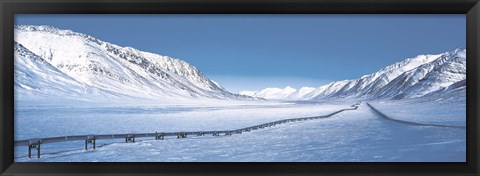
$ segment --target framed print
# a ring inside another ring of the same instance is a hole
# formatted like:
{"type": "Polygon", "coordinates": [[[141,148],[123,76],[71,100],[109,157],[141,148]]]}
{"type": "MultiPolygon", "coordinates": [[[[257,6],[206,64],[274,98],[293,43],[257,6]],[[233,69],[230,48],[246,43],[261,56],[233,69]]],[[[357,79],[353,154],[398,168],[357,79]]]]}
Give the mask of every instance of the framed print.
{"type": "Polygon", "coordinates": [[[175,173],[191,175],[208,174],[331,174],[466,175],[478,174],[478,36],[478,1],[367,1],[162,1],[2,1],[2,92],[2,136],[1,140],[2,170],[4,175],[51,174],[69,175],[108,174],[158,175],[175,173]]]}

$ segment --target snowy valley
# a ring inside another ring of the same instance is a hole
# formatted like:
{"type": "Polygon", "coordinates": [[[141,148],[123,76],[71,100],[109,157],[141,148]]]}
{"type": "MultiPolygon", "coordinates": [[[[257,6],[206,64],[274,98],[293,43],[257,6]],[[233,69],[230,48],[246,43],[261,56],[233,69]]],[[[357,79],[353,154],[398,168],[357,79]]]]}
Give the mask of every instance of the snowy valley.
{"type": "Polygon", "coordinates": [[[311,162],[408,162],[416,161],[447,162],[465,162],[466,158],[466,49],[459,49],[435,55],[419,55],[387,66],[374,73],[352,80],[336,81],[319,87],[287,88],[268,88],[257,91],[243,91],[238,94],[232,93],[207,77],[194,66],[182,60],[117,45],[80,33],[48,26],[30,26],[20,25],[15,27],[15,140],[54,137],[73,135],[224,130],[232,130],[285,119],[327,115],[340,109],[351,108],[353,104],[359,103],[358,109],[342,112],[327,118],[307,121],[300,121],[230,136],[190,136],[186,139],[168,138],[161,140],[140,137],[136,143],[125,143],[123,139],[99,140],[97,150],[83,150],[83,141],[63,142],[56,144],[42,144],[42,158],[27,158],[25,146],[15,146],[15,162],[134,162],[194,161],[275,162],[304,161],[311,162]],[[367,102],[392,119],[417,123],[462,127],[458,128],[407,125],[383,118],[369,107],[367,102]]]}

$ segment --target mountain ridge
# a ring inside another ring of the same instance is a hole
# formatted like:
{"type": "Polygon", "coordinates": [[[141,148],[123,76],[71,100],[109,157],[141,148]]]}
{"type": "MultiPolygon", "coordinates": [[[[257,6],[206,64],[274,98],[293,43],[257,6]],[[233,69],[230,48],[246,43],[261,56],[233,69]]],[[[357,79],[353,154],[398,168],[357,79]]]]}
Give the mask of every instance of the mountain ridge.
{"type": "Polygon", "coordinates": [[[458,48],[452,51],[436,54],[420,55],[397,62],[382,68],[378,71],[371,74],[364,75],[357,79],[336,81],[330,83],[313,89],[308,87],[301,88],[293,92],[276,92],[276,94],[284,94],[280,97],[273,95],[259,94],[259,92],[276,88],[269,88],[259,91],[250,91],[248,95],[251,96],[277,100],[288,100],[292,101],[299,100],[318,100],[348,98],[373,99],[394,99],[413,98],[422,96],[449,86],[455,83],[466,79],[466,49],[458,48]],[[431,79],[431,81],[426,81],[426,79],[431,79]]]}

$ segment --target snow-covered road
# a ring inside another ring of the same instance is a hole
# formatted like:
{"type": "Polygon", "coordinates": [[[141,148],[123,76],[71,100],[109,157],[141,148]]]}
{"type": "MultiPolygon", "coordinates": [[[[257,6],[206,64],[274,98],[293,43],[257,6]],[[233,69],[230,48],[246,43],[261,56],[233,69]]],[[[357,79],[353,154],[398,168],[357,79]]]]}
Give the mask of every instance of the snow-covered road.
{"type": "Polygon", "coordinates": [[[432,124],[421,123],[409,121],[395,119],[390,117],[387,115],[381,112],[374,107],[368,103],[366,103],[378,116],[384,119],[392,121],[398,123],[407,125],[420,126],[434,127],[449,128],[466,129],[466,127],[464,126],[446,125],[432,124]]]}

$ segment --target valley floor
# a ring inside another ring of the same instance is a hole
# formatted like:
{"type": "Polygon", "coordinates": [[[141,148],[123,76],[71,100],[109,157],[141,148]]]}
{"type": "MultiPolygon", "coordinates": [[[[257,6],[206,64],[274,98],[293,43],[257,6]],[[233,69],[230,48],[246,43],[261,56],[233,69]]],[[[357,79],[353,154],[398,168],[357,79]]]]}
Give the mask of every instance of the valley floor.
{"type": "MultiPolygon", "coordinates": [[[[229,136],[190,136],[184,139],[168,137],[163,140],[155,140],[147,138],[140,138],[134,143],[124,143],[124,140],[99,140],[97,149],[85,151],[83,141],[46,144],[42,145],[42,155],[40,159],[27,157],[27,146],[15,147],[15,162],[164,162],[187,161],[240,161],[293,162],[297,161],[318,162],[414,162],[418,161],[441,162],[466,162],[466,130],[462,129],[406,125],[382,119],[363,102],[357,110],[345,111],[326,119],[313,120],[289,123],[241,134],[229,136]]],[[[43,137],[89,134],[133,133],[220,130],[230,130],[282,119],[325,115],[340,109],[349,108],[353,103],[324,104],[306,103],[301,104],[289,103],[258,104],[253,105],[195,106],[125,107],[81,108],[19,108],[15,114],[15,140],[43,137]]],[[[465,125],[465,106],[438,103],[420,102],[413,104],[406,102],[370,102],[373,106],[393,118],[425,123],[436,123],[450,125],[465,125]]]]}

